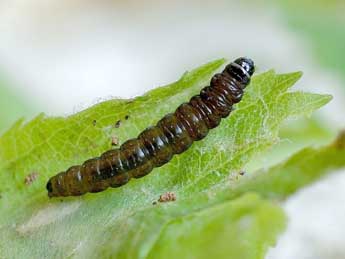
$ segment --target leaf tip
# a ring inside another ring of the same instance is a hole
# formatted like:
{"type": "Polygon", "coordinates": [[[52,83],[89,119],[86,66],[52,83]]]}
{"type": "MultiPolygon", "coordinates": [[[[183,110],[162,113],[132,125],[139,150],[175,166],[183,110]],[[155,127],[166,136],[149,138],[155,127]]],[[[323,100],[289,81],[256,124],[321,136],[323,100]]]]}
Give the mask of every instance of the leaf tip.
{"type": "Polygon", "coordinates": [[[333,98],[334,97],[330,94],[325,94],[323,95],[326,102],[326,103],[330,102],[333,98]]]}
{"type": "Polygon", "coordinates": [[[329,103],[333,98],[333,96],[329,94],[319,94],[320,100],[319,98],[321,106],[320,107],[325,105],[329,103]]]}

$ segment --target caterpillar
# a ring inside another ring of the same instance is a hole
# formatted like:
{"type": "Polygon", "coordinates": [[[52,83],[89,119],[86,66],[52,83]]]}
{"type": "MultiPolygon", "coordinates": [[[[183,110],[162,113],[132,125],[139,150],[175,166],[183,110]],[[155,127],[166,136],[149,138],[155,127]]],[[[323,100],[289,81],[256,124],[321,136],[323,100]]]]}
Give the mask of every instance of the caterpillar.
{"type": "Polygon", "coordinates": [[[166,115],[154,126],[148,127],[135,138],[127,140],[117,149],[107,151],[100,156],[86,161],[81,165],[73,166],[66,171],[58,174],[50,178],[46,186],[49,197],[70,196],[82,195],[89,192],[93,193],[100,192],[110,187],[116,188],[125,184],[132,178],[139,178],[148,174],[156,167],[161,167],[172,159],[173,155],[182,153],[190,147],[194,141],[198,141],[206,137],[210,129],[217,127],[222,119],[228,116],[232,110],[234,105],[242,99],[244,89],[249,83],[255,69],[253,60],[241,57],[226,66],[223,72],[216,74],[211,78],[210,85],[203,88],[198,95],[193,96],[188,103],[183,103],[172,113],[166,115]]]}

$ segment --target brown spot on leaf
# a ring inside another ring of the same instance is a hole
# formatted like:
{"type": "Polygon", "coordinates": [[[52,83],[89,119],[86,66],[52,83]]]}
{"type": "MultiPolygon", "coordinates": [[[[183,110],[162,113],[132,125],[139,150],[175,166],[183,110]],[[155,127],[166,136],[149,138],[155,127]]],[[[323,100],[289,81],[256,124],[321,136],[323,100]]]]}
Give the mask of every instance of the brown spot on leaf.
{"type": "Polygon", "coordinates": [[[176,194],[173,192],[167,192],[164,194],[160,195],[159,199],[158,201],[162,203],[165,202],[177,201],[176,200],[176,194]]]}
{"type": "Polygon", "coordinates": [[[39,174],[37,172],[33,172],[31,173],[25,177],[24,182],[25,184],[29,186],[30,185],[38,178],[39,174]]]}
{"type": "Polygon", "coordinates": [[[343,131],[340,131],[335,141],[334,142],[334,146],[338,149],[345,149],[345,130],[341,130],[343,131]]]}

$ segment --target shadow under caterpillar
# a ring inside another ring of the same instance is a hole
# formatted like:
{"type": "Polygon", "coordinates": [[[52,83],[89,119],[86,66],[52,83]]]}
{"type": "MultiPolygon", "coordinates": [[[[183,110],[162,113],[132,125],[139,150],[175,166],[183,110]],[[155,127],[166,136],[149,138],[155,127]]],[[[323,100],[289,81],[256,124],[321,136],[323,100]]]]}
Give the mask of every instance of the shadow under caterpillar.
{"type": "Polygon", "coordinates": [[[254,64],[252,60],[247,58],[239,58],[225,67],[224,71],[213,76],[209,86],[204,87],[199,94],[192,97],[188,103],[181,104],[174,113],[166,114],[157,124],[146,129],[136,138],[128,140],[117,149],[105,152],[99,157],[88,160],[81,165],[74,166],[50,178],[46,186],[49,197],[70,196],[82,195],[88,192],[100,192],[110,187],[116,188],[126,184],[132,177],[139,178],[149,174],[155,167],[159,167],[170,161],[175,154],[180,154],[189,148],[193,142],[203,139],[208,134],[209,130],[218,126],[221,119],[227,117],[230,113],[234,104],[238,103],[242,98],[244,89],[249,83],[254,71],[254,64]]]}

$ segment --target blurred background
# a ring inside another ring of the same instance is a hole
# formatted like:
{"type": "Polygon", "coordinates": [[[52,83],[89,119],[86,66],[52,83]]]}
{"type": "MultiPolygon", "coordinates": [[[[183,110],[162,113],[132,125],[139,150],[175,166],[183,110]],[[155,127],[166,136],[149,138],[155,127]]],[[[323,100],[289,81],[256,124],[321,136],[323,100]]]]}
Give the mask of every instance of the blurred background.
{"type": "MultiPolygon", "coordinates": [[[[272,68],[280,72],[304,71],[304,76],[297,86],[300,90],[333,94],[334,100],[310,119],[304,133],[299,132],[302,140],[311,131],[314,138],[306,144],[317,144],[328,142],[339,129],[345,128],[345,1],[329,0],[304,1],[290,0],[268,1],[227,1],[223,0],[187,1],[162,1],[154,0],[132,1],[108,0],[104,1],[30,0],[0,0],[0,134],[21,117],[32,118],[41,112],[56,116],[64,116],[78,111],[102,100],[114,97],[133,97],[142,94],[150,89],[176,81],[183,73],[211,60],[225,57],[230,60],[240,56],[248,56],[255,60],[259,73],[272,68]]],[[[288,229],[275,248],[270,250],[268,258],[345,258],[343,239],[345,232],[345,209],[343,205],[345,201],[345,172],[341,172],[305,189],[283,204],[291,220],[288,229]]],[[[295,129],[284,129],[291,132],[295,129]]]]}

